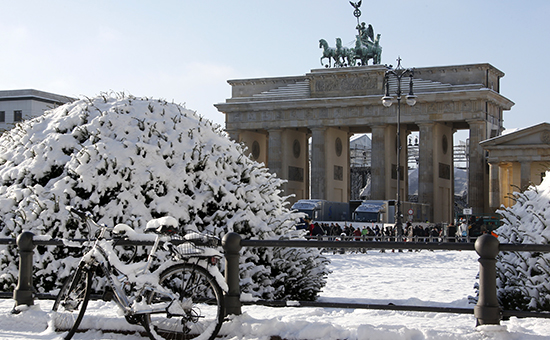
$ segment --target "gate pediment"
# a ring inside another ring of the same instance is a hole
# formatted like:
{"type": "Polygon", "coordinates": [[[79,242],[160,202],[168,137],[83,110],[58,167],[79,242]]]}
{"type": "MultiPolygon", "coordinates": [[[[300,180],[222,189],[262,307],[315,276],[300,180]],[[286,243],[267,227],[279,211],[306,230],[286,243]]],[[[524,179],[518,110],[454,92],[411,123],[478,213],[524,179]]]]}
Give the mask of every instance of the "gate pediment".
{"type": "Polygon", "coordinates": [[[480,143],[485,147],[511,147],[516,146],[539,145],[550,145],[550,123],[540,123],[540,124],[519,130],[493,138],[480,143]]]}

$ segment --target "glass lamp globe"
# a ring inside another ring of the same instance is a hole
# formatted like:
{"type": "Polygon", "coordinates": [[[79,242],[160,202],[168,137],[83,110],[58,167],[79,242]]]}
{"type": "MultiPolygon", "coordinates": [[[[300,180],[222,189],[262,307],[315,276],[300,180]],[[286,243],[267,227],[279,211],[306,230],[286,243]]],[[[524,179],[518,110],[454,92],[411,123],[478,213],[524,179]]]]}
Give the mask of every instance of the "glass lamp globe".
{"type": "Polygon", "coordinates": [[[385,107],[390,107],[392,104],[392,100],[394,99],[390,96],[385,96],[382,98],[382,102],[385,107]]]}
{"type": "Polygon", "coordinates": [[[416,100],[417,96],[413,95],[409,95],[406,97],[406,101],[409,106],[414,106],[416,104],[416,100]]]}

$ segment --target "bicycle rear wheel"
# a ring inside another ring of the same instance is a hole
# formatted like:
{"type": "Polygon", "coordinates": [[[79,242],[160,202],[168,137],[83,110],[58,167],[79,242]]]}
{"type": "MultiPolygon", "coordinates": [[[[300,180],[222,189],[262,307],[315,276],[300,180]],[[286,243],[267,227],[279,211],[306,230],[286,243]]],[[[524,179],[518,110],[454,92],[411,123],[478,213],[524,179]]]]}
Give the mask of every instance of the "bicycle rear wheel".
{"type": "Polygon", "coordinates": [[[79,267],[73,275],[67,278],[60,291],[52,308],[54,312],[54,323],[56,330],[63,331],[70,331],[63,339],[67,340],[71,339],[83,318],[89,300],[92,280],[92,274],[91,270],[79,267]]]}
{"type": "MultiPolygon", "coordinates": [[[[150,314],[145,316],[144,325],[153,339],[193,339],[199,337],[211,340],[215,338],[223,322],[224,314],[224,303],[223,292],[213,276],[204,268],[197,265],[184,263],[170,267],[161,274],[159,283],[163,286],[179,296],[179,300],[175,301],[168,309],[170,312],[150,314]],[[150,334],[155,333],[161,337],[150,334]]],[[[154,292],[148,296],[147,302],[150,305],[167,300],[164,295],[154,292]]]]}

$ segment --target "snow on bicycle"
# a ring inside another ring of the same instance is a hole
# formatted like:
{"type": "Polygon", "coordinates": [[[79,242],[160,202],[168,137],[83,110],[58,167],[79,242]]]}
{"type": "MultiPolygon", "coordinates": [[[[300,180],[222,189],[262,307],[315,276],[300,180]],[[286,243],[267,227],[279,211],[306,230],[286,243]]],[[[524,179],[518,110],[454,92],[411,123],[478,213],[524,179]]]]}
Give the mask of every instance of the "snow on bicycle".
{"type": "Polygon", "coordinates": [[[102,299],[115,302],[128,322],[132,324],[140,324],[151,339],[214,339],[220,329],[224,316],[224,305],[223,292],[227,287],[217,266],[217,262],[221,255],[217,249],[220,239],[207,235],[192,233],[178,237],[177,221],[171,217],[165,217],[148,222],[145,234],[138,233],[128,226],[123,224],[112,227],[97,224],[90,214],[68,207],[69,211],[87,225],[90,231],[96,230],[97,237],[82,258],[73,274],[66,280],[52,308],[56,330],[67,331],[63,339],[70,340],[76,331],[93,327],[86,324],[85,312],[90,300],[92,289],[103,290],[102,299]],[[120,259],[114,247],[118,237],[134,241],[153,241],[146,261],[127,264],[120,259]],[[110,231],[116,238],[106,238],[110,231]]]}

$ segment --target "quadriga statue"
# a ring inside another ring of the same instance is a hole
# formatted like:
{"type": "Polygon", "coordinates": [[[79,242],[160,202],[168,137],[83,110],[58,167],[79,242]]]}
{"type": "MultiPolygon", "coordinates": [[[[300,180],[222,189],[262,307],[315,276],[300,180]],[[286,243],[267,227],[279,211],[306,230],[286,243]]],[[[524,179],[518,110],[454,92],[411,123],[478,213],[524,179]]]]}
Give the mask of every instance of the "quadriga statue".
{"type": "Polygon", "coordinates": [[[363,66],[368,65],[368,61],[372,59],[374,64],[380,64],[382,48],[379,43],[381,35],[377,34],[374,38],[374,31],[372,25],[369,24],[367,28],[364,22],[357,25],[358,35],[356,35],[355,46],[350,48],[343,46],[341,38],[336,38],[336,47],[330,47],[324,38],[319,40],[319,47],[323,49],[323,54],[320,60],[321,65],[327,67],[332,67],[332,63],[336,67],[354,66],[358,65],[363,66]],[[328,64],[323,63],[323,59],[328,59],[328,64]]]}

